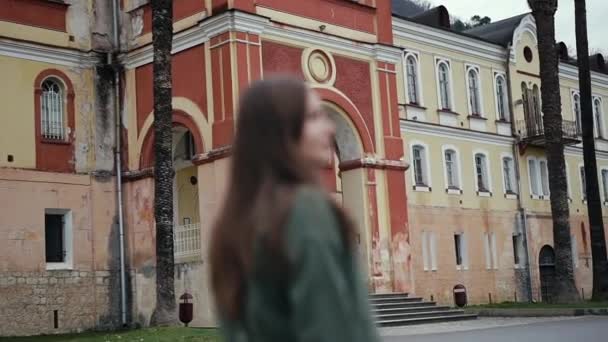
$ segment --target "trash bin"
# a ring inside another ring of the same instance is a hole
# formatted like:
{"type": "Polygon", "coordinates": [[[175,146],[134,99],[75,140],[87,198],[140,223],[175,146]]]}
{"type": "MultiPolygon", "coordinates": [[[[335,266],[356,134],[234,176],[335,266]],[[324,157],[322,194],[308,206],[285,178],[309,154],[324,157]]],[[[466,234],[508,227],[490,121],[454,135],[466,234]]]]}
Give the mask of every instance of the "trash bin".
{"type": "Polygon", "coordinates": [[[467,305],[467,296],[466,289],[464,285],[459,284],[455,286],[454,286],[453,290],[454,302],[456,306],[461,308],[467,305]]]}
{"type": "Polygon", "coordinates": [[[187,327],[189,323],[193,320],[193,303],[188,301],[193,300],[193,296],[188,293],[184,293],[180,298],[179,309],[179,318],[182,323],[187,327]]]}

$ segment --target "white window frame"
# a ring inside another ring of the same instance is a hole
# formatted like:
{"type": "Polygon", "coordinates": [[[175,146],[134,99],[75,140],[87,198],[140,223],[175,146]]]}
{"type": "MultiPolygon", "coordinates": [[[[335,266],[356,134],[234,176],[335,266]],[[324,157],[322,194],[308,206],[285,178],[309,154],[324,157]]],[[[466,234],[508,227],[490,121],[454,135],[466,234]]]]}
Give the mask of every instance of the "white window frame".
{"type": "MultiPolygon", "coordinates": [[[[468,258],[466,234],[463,232],[456,232],[452,235],[460,235],[460,243],[461,261],[461,265],[458,265],[456,260],[456,269],[459,270],[468,270],[469,268],[468,258]]],[[[454,252],[454,257],[456,258],[456,249],[454,252]]],[[[456,248],[454,244],[452,244],[455,248],[456,248]]]]}
{"type": "Polygon", "coordinates": [[[483,106],[483,100],[482,91],[483,87],[481,77],[481,69],[478,65],[465,64],[465,78],[467,94],[467,99],[468,111],[469,115],[481,117],[485,117],[483,106]],[[470,72],[474,72],[476,75],[478,85],[477,90],[477,100],[479,108],[479,113],[473,113],[473,109],[471,103],[472,95],[470,91],[470,85],[469,76],[470,72]]]}
{"type": "Polygon", "coordinates": [[[578,90],[571,89],[571,104],[572,114],[575,122],[575,126],[577,130],[577,135],[581,135],[582,133],[582,112],[580,95],[580,91],[578,90]],[[575,97],[578,97],[578,103],[579,113],[577,116],[576,104],[575,97]]]}
{"type": "Polygon", "coordinates": [[[496,238],[496,232],[484,232],[483,238],[484,240],[484,249],[486,261],[486,269],[489,270],[493,269],[494,270],[498,269],[496,238]]]}
{"type": "Polygon", "coordinates": [[[506,79],[506,73],[502,72],[498,72],[494,71],[494,95],[495,99],[496,119],[501,122],[500,111],[498,91],[498,79],[502,77],[504,84],[504,89],[503,100],[505,113],[504,114],[505,116],[504,121],[509,122],[511,121],[510,114],[509,102],[508,89],[508,85],[506,79]]]}
{"type": "Polygon", "coordinates": [[[463,183],[462,180],[462,174],[460,153],[459,149],[453,145],[442,145],[442,157],[444,178],[444,182],[445,188],[447,193],[452,194],[462,194],[463,183]],[[458,185],[457,189],[450,189],[448,185],[448,175],[446,165],[445,152],[448,150],[452,150],[455,154],[455,159],[458,185]],[[451,192],[450,190],[455,190],[451,192]]]}
{"type": "Polygon", "coordinates": [[[449,59],[440,57],[435,57],[435,69],[437,90],[437,94],[438,106],[439,110],[447,110],[455,112],[455,108],[453,86],[453,75],[451,66],[451,62],[449,59]],[[449,108],[445,108],[442,106],[441,95],[440,76],[439,67],[441,64],[445,64],[447,68],[448,74],[448,94],[449,98],[448,100],[449,104],[449,108]]]}
{"type": "Polygon", "coordinates": [[[474,183],[476,192],[478,196],[487,197],[492,196],[493,193],[491,165],[491,161],[490,160],[488,151],[482,150],[477,149],[473,151],[473,167],[474,183]],[[486,175],[488,184],[487,192],[480,192],[477,180],[477,173],[476,162],[475,158],[477,154],[481,154],[485,156],[486,175]]]}
{"type": "Polygon", "coordinates": [[[410,142],[410,159],[412,183],[415,191],[430,192],[432,188],[431,168],[429,159],[430,151],[429,146],[421,141],[416,141],[410,142]],[[416,184],[416,180],[414,164],[414,155],[413,151],[415,146],[419,146],[423,147],[425,152],[423,158],[423,166],[426,168],[423,175],[425,182],[424,186],[420,186],[416,184]]]}
{"type": "Polygon", "coordinates": [[[548,200],[550,199],[550,186],[549,179],[548,162],[546,158],[537,158],[538,162],[538,170],[540,177],[540,179],[541,183],[540,183],[543,199],[548,200]],[[543,167],[540,166],[544,163],[544,167],[547,178],[543,178],[543,167]],[[546,188],[547,192],[545,192],[545,182],[546,184],[546,188]]]}
{"type": "Polygon", "coordinates": [[[586,181],[584,171],[584,163],[580,163],[578,164],[578,168],[577,170],[579,174],[579,183],[581,191],[581,197],[583,201],[583,203],[586,203],[587,198],[586,191],[586,181]]]}
{"type": "Polygon", "coordinates": [[[600,185],[602,188],[601,194],[602,202],[605,206],[608,206],[608,196],[605,195],[608,191],[608,168],[607,166],[603,166],[599,168],[600,172],[600,185]],[[605,182],[603,174],[605,170],[607,174],[606,182],[605,182]]]}
{"type": "Polygon", "coordinates": [[[542,159],[532,156],[528,156],[527,159],[526,165],[528,176],[528,181],[530,197],[533,199],[543,199],[542,178],[540,170],[540,162],[538,162],[542,159]],[[533,175],[530,168],[530,161],[535,165],[535,171],[533,175]],[[533,176],[535,181],[538,188],[538,193],[533,188],[533,176]]]}
{"type": "MultiPolygon", "coordinates": [[[[40,129],[40,135],[42,139],[61,142],[66,141],[69,135],[67,108],[67,88],[62,79],[54,75],[50,75],[43,80],[40,84],[41,89],[46,82],[53,82],[57,84],[60,90],[60,113],[53,113],[47,115],[44,109],[44,103],[46,102],[44,98],[45,94],[44,89],[40,92],[40,129]],[[57,135],[50,133],[55,131],[51,129],[49,132],[45,131],[45,123],[44,125],[45,118],[52,122],[59,120],[60,127],[57,135]],[[59,114],[60,117],[56,116],[59,114]]],[[[52,104],[56,106],[57,102],[52,104]]],[[[48,109],[48,102],[47,107],[48,109]]]]}
{"type": "Polygon", "coordinates": [[[73,215],[72,210],[68,209],[48,208],[44,210],[44,214],[59,215],[64,215],[64,221],[63,234],[64,239],[65,257],[64,262],[46,262],[46,270],[69,270],[73,269],[73,215]]]}
{"type": "Polygon", "coordinates": [[[437,258],[436,251],[437,253],[436,242],[436,233],[433,231],[424,230],[422,233],[423,234],[422,239],[423,247],[422,245],[423,261],[423,271],[437,271],[437,258]]]}
{"type": "Polygon", "coordinates": [[[406,50],[404,53],[403,63],[404,85],[406,99],[408,104],[414,104],[424,108],[424,101],[422,89],[421,64],[420,53],[416,51],[406,50]],[[413,57],[416,63],[416,77],[417,87],[416,92],[418,99],[417,103],[412,102],[409,95],[408,70],[407,61],[409,57],[413,57]]]}
{"type": "Polygon", "coordinates": [[[503,191],[506,196],[510,194],[514,195],[518,195],[517,183],[515,166],[515,160],[512,154],[508,153],[501,153],[500,165],[502,174],[503,191]],[[506,175],[504,171],[504,159],[508,157],[511,161],[511,175],[510,180],[512,188],[513,186],[513,191],[509,193],[506,188],[506,175]]]}
{"type": "Polygon", "coordinates": [[[570,174],[568,162],[566,160],[565,164],[566,176],[567,183],[567,187],[568,201],[571,202],[572,202],[572,189],[570,179],[570,174]]]}
{"type": "Polygon", "coordinates": [[[592,99],[592,109],[594,121],[594,132],[596,138],[604,138],[605,134],[604,115],[603,105],[603,101],[602,96],[594,95],[592,99]],[[599,102],[599,121],[595,119],[597,119],[598,113],[596,109],[596,103],[599,102]],[[597,126],[599,122],[599,127],[597,126]]]}

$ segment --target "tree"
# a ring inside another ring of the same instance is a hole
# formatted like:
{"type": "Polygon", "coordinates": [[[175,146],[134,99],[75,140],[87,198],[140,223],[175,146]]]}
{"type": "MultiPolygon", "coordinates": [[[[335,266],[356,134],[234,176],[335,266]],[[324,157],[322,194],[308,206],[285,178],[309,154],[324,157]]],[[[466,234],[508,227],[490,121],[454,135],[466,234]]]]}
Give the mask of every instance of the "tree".
{"type": "Polygon", "coordinates": [[[154,125],[154,209],[156,228],[156,305],[150,324],[159,325],[164,325],[176,322],[176,310],[174,280],[173,220],[173,180],[174,174],[172,158],[172,88],[171,55],[173,32],[173,12],[171,0],[152,0],[153,71],[154,125]]]}
{"type": "Polygon", "coordinates": [[[575,0],[575,17],[577,52],[581,101],[584,168],[586,183],[586,192],[590,229],[591,247],[593,266],[593,300],[608,300],[608,262],[599,188],[595,147],[593,110],[592,104],[591,83],[586,15],[586,7],[585,0],[575,0]]]}
{"type": "Polygon", "coordinates": [[[541,84],[543,120],[545,135],[545,147],[547,156],[549,176],[550,198],[553,226],[554,248],[556,257],[555,264],[555,281],[552,298],[558,302],[574,302],[579,300],[579,295],[576,289],[573,268],[573,264],[569,218],[569,209],[567,191],[567,180],[565,170],[564,147],[562,128],[561,105],[558,68],[558,58],[555,37],[555,13],[557,9],[557,0],[527,0],[536,21],[537,29],[541,84]]]}
{"type": "Polygon", "coordinates": [[[482,17],[478,15],[474,15],[473,17],[472,15],[470,22],[472,23],[470,24],[472,27],[476,27],[486,25],[491,23],[491,18],[487,16],[482,17]]]}

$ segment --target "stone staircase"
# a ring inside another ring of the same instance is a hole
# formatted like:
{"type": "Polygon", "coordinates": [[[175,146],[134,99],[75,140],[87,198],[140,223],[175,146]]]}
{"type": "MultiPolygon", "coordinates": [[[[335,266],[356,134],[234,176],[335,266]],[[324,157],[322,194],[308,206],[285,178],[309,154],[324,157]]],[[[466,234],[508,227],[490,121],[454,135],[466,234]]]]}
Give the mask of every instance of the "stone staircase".
{"type": "Polygon", "coordinates": [[[439,306],[434,302],[423,301],[421,297],[409,297],[408,294],[395,293],[393,294],[379,294],[370,296],[371,303],[378,325],[384,327],[395,326],[454,321],[476,319],[478,315],[470,314],[466,314],[463,310],[451,308],[447,306],[439,306]]]}

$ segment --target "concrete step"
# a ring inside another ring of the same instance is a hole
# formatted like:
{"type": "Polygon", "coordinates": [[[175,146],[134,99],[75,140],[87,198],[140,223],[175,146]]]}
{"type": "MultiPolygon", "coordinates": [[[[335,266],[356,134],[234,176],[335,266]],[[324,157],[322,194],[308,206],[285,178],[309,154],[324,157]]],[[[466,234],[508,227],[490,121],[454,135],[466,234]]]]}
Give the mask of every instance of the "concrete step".
{"type": "Polygon", "coordinates": [[[405,303],[418,302],[422,302],[422,298],[418,297],[396,297],[392,298],[372,298],[371,301],[372,304],[390,304],[405,303]]]}
{"type": "Polygon", "coordinates": [[[438,315],[430,317],[407,318],[405,319],[395,319],[381,320],[377,321],[377,324],[382,327],[402,326],[420,324],[445,322],[456,321],[477,319],[477,315],[469,314],[458,314],[456,315],[438,315]]]}
{"type": "Polygon", "coordinates": [[[374,304],[373,303],[372,308],[376,310],[384,309],[403,308],[419,307],[424,306],[431,307],[436,306],[436,302],[430,302],[416,301],[414,302],[390,303],[384,303],[374,304]]]}
{"type": "Polygon", "coordinates": [[[399,307],[395,308],[381,309],[373,310],[373,313],[378,316],[378,315],[393,314],[398,314],[418,312],[441,311],[450,310],[450,307],[446,306],[440,306],[427,305],[423,306],[407,307],[403,308],[399,307]]]}
{"type": "Polygon", "coordinates": [[[379,321],[390,321],[403,319],[424,318],[434,317],[441,316],[448,316],[463,315],[465,311],[461,310],[431,310],[433,311],[417,312],[405,313],[385,314],[377,315],[376,318],[379,321]]]}
{"type": "Polygon", "coordinates": [[[389,293],[385,294],[370,294],[370,299],[377,299],[401,297],[408,297],[409,294],[407,293],[389,293]]]}

